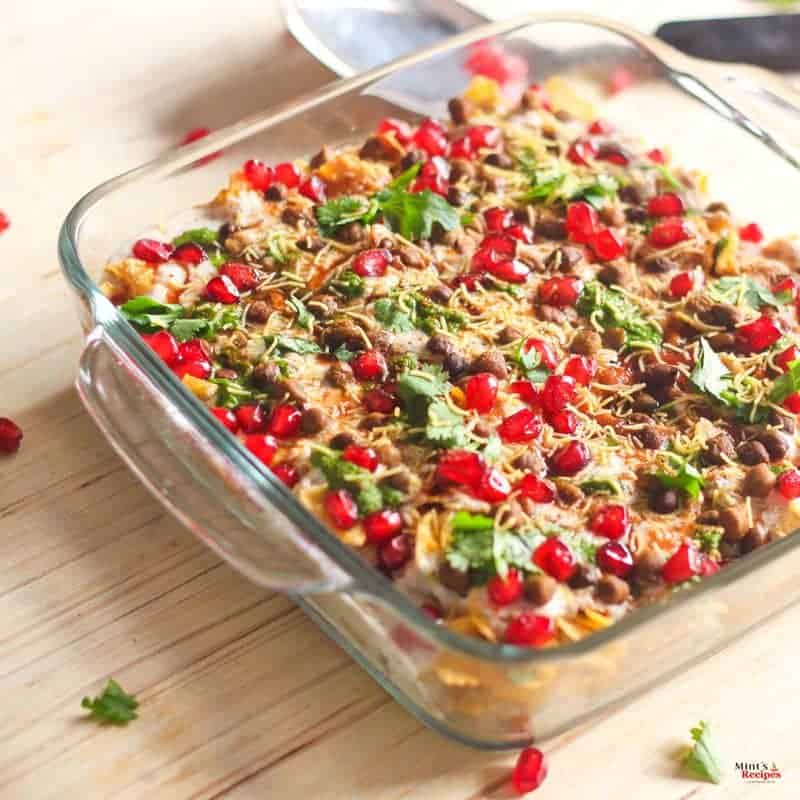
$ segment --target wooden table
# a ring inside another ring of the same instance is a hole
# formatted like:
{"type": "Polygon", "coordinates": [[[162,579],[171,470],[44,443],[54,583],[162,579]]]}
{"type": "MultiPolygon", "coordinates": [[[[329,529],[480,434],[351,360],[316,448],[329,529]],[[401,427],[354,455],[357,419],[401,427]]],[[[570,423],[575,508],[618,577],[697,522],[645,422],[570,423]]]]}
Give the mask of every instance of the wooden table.
{"type": "MultiPolygon", "coordinates": [[[[4,385],[0,413],[17,419],[26,431],[22,451],[0,462],[0,793],[2,800],[172,798],[419,798],[443,800],[508,797],[507,773],[514,756],[479,754],[443,740],[408,716],[284,597],[255,588],[221,563],[157,506],[112,453],[83,410],[72,386],[81,337],[55,257],[56,228],[77,196],[101,180],[143,160],[199,125],[217,127],[329,79],[329,74],[291,42],[274,5],[240,0],[229,10],[205,0],[183,5],[141,0],[124,6],[83,0],[53,6],[12,1],[0,27],[0,203],[14,223],[0,239],[0,353],[4,385]],[[110,675],[141,698],[141,717],[125,729],[102,728],[84,721],[80,697],[98,691],[110,675]]],[[[795,610],[621,711],[546,744],[552,773],[537,798],[798,797],[797,739],[800,610],[795,610]],[[699,719],[713,719],[730,772],[721,788],[691,781],[677,771],[672,753],[699,719]],[[752,787],[732,773],[735,760],[775,760],[786,776],[779,784],[752,787]]]]}

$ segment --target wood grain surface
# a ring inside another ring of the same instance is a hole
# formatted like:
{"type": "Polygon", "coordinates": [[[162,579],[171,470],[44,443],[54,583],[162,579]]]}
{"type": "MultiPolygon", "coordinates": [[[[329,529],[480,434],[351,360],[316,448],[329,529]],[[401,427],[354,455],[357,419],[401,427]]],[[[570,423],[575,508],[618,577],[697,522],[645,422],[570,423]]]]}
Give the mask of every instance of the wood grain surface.
{"type": "MultiPolygon", "coordinates": [[[[12,218],[12,228],[0,237],[0,366],[3,378],[0,414],[16,418],[26,431],[21,452],[0,462],[0,792],[1,800],[179,798],[330,798],[467,800],[511,797],[506,777],[514,755],[481,754],[450,743],[413,720],[284,597],[257,589],[221,563],[158,506],[117,459],[82,409],[72,386],[81,340],[71,298],[59,271],[54,250],[58,224],[81,192],[176,142],[195,125],[219,126],[329,80],[331,76],[293,43],[270,2],[106,3],[78,0],[61,4],[0,0],[0,205],[12,218]],[[120,730],[86,722],[80,697],[98,691],[110,675],[141,699],[140,719],[120,730]]],[[[800,609],[774,619],[739,643],[618,712],[543,745],[550,755],[550,777],[535,797],[548,798],[701,798],[798,797],[800,788],[797,736],[800,609]],[[677,770],[673,753],[699,718],[714,721],[729,776],[720,788],[692,781],[677,770]],[[776,762],[785,775],[779,784],[748,786],[732,770],[736,760],[776,762]]]]}

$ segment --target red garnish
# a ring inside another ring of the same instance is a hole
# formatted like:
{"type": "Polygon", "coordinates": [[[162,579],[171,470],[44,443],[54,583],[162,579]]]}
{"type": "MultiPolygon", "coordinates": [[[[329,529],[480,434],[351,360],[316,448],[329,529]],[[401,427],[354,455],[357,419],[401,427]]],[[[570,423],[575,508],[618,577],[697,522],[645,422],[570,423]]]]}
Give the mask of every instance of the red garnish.
{"type": "Polygon", "coordinates": [[[368,514],[362,522],[367,540],[370,544],[378,544],[388,540],[397,534],[402,529],[403,523],[401,515],[397,511],[390,509],[384,509],[368,514]]]}
{"type": "Polygon", "coordinates": [[[436,477],[440,484],[453,484],[473,487],[477,487],[485,470],[485,466],[481,457],[476,452],[461,450],[450,450],[440,456],[436,470],[436,477]]]}
{"type": "Polygon", "coordinates": [[[152,264],[157,264],[165,262],[172,256],[174,249],[171,244],[152,239],[140,239],[135,242],[132,248],[132,253],[134,257],[152,264]]]}
{"type": "Polygon", "coordinates": [[[684,220],[680,218],[667,218],[655,225],[650,232],[648,238],[648,242],[654,247],[662,249],[671,247],[689,239],[693,234],[692,230],[684,220]]]}
{"type": "Polygon", "coordinates": [[[591,520],[590,528],[595,534],[611,539],[620,539],[630,531],[631,524],[627,508],[619,504],[609,504],[597,510],[591,520]]]}
{"type": "Polygon", "coordinates": [[[351,528],[358,521],[358,508],[354,499],[348,491],[343,489],[328,491],[326,495],[323,503],[325,510],[335,526],[340,529],[345,530],[351,528]]]}
{"type": "Polygon", "coordinates": [[[279,405],[274,408],[267,422],[267,432],[280,439],[291,438],[299,433],[302,415],[301,411],[294,405],[284,403],[279,405]]]}
{"type": "Polygon", "coordinates": [[[388,249],[380,248],[361,251],[353,261],[352,268],[355,273],[362,277],[379,277],[385,274],[388,266],[392,260],[392,255],[388,249]]]}
{"type": "Polygon", "coordinates": [[[505,443],[524,443],[532,440],[539,436],[542,426],[541,417],[529,408],[523,408],[503,420],[497,428],[497,433],[505,443]]]}
{"type": "Polygon", "coordinates": [[[142,338],[159,357],[170,367],[176,365],[180,359],[179,348],[178,343],[174,336],[167,331],[162,330],[152,334],[142,334],[142,338]]]}
{"type": "Polygon", "coordinates": [[[342,458],[362,468],[371,472],[375,471],[379,463],[379,459],[377,454],[374,449],[351,443],[345,447],[342,453],[342,458]]]}
{"type": "Polygon", "coordinates": [[[529,612],[523,612],[515,617],[509,622],[504,635],[504,643],[527,647],[538,647],[548,643],[555,637],[556,629],[554,621],[549,617],[529,612]]]}
{"type": "Polygon", "coordinates": [[[251,291],[256,288],[261,281],[255,269],[251,266],[246,264],[235,262],[227,262],[220,267],[219,271],[220,275],[227,277],[234,285],[238,291],[242,292],[251,291]]]}
{"type": "Polygon", "coordinates": [[[595,360],[587,356],[579,355],[575,355],[568,360],[564,368],[564,375],[573,378],[577,384],[588,386],[592,380],[597,371],[597,364],[595,360]]]}
{"type": "Polygon", "coordinates": [[[377,129],[377,133],[382,134],[389,133],[393,133],[400,144],[406,145],[411,141],[413,134],[411,126],[406,122],[402,120],[393,118],[383,118],[379,124],[377,129]]]}
{"type": "Polygon", "coordinates": [[[593,234],[590,238],[588,243],[598,260],[603,261],[612,261],[625,255],[625,240],[617,233],[609,229],[603,229],[593,234]]]}
{"type": "Polygon", "coordinates": [[[669,292],[671,297],[675,299],[683,298],[694,290],[694,274],[691,272],[683,272],[675,275],[671,280],[669,286],[669,292]]]}
{"type": "Polygon", "coordinates": [[[590,140],[577,140],[571,144],[567,152],[567,158],[573,163],[580,165],[587,166],[591,159],[595,158],[596,154],[596,147],[590,140]]]}
{"type": "Polygon", "coordinates": [[[496,400],[499,383],[497,378],[492,373],[480,373],[469,378],[465,387],[466,408],[476,411],[481,414],[490,412],[494,405],[496,400]]]}
{"type": "Polygon", "coordinates": [[[212,301],[230,305],[236,303],[239,298],[239,292],[232,280],[224,275],[219,275],[212,278],[205,286],[204,293],[207,298],[212,301]]]}
{"type": "Polygon", "coordinates": [[[521,795],[531,792],[538,788],[546,778],[548,770],[544,755],[539,749],[530,747],[524,749],[519,755],[512,774],[512,784],[516,792],[521,795]]]}
{"type": "Polygon", "coordinates": [[[566,375],[550,375],[546,380],[541,392],[541,403],[545,412],[553,414],[562,410],[575,401],[575,388],[576,384],[574,379],[566,375]]]}
{"type": "Polygon", "coordinates": [[[739,234],[740,240],[757,244],[763,240],[764,236],[763,230],[758,223],[753,222],[744,226],[739,229],[739,234]]]}
{"type": "Polygon", "coordinates": [[[610,541],[605,543],[597,550],[596,557],[597,563],[601,570],[621,578],[625,577],[632,571],[634,564],[633,557],[629,549],[624,543],[617,541],[610,541]]]}
{"type": "Polygon", "coordinates": [[[381,544],[378,549],[377,555],[379,564],[382,568],[391,572],[399,569],[407,563],[413,554],[413,544],[411,538],[406,534],[400,534],[381,544]]]}
{"type": "Polygon", "coordinates": [[[275,166],[274,171],[274,181],[283,185],[289,188],[295,188],[300,184],[301,174],[298,168],[293,164],[289,162],[284,162],[275,166]]]}
{"type": "Polygon", "coordinates": [[[534,502],[547,503],[552,502],[555,498],[556,491],[554,485],[549,481],[540,478],[531,472],[522,477],[514,489],[519,492],[521,496],[533,500],[534,502]]]}
{"type": "Polygon", "coordinates": [[[301,183],[298,190],[301,194],[316,203],[324,203],[326,200],[326,190],[325,183],[318,176],[312,175],[301,183]]]}
{"type": "Polygon", "coordinates": [[[587,446],[581,441],[574,440],[557,449],[551,457],[550,462],[551,471],[555,474],[561,476],[571,476],[576,474],[586,467],[591,459],[591,454],[587,446]]]}
{"type": "Polygon", "coordinates": [[[267,419],[263,407],[258,404],[245,404],[237,407],[234,412],[239,426],[246,434],[260,433],[266,430],[267,419]]]}
{"type": "Polygon", "coordinates": [[[771,317],[763,316],[751,322],[738,328],[736,332],[736,340],[739,351],[744,354],[748,354],[763,351],[775,344],[781,337],[781,331],[771,317]]]}
{"type": "Polygon", "coordinates": [[[684,212],[685,208],[682,200],[676,193],[668,192],[651,198],[648,202],[647,209],[648,214],[659,217],[680,217],[684,212]]]}
{"type": "Polygon", "coordinates": [[[210,409],[211,412],[220,423],[232,433],[236,433],[238,431],[239,427],[236,416],[232,410],[224,407],[215,407],[210,409]]]}
{"type": "Polygon", "coordinates": [[[447,154],[448,144],[446,133],[444,129],[437,121],[430,119],[426,119],[420,125],[413,137],[413,142],[415,146],[423,150],[431,156],[442,156],[447,154]]]}
{"type": "Polygon", "coordinates": [[[702,573],[704,555],[692,544],[685,541],[663,566],[661,572],[662,578],[668,583],[680,583],[702,573]]]}
{"type": "Polygon", "coordinates": [[[259,433],[247,435],[244,441],[246,448],[263,463],[267,466],[271,464],[278,447],[276,440],[271,435],[259,433]]]}
{"type": "Polygon", "coordinates": [[[284,483],[287,487],[292,488],[296,485],[300,478],[300,474],[296,467],[288,462],[283,462],[272,468],[272,471],[275,476],[284,483]]]}
{"type": "Polygon", "coordinates": [[[569,237],[572,241],[580,243],[588,243],[600,226],[599,219],[597,212],[590,204],[584,201],[569,203],[565,223],[569,237]]]}
{"type": "Polygon", "coordinates": [[[564,583],[572,576],[576,568],[575,558],[567,545],[555,536],[547,539],[538,546],[534,552],[532,558],[533,563],[549,575],[559,581],[564,583]]]}
{"type": "Polygon", "coordinates": [[[549,415],[548,414],[547,420],[555,432],[564,435],[570,435],[576,432],[578,425],[578,420],[576,415],[570,410],[563,410],[549,415]]]}
{"type": "Polygon", "coordinates": [[[777,484],[779,493],[787,500],[791,500],[800,497],[800,472],[794,467],[783,472],[779,475],[777,484]]]}
{"type": "Polygon", "coordinates": [[[538,286],[538,297],[542,303],[562,308],[575,306],[583,288],[583,282],[576,276],[550,277],[538,286]]]}
{"type": "Polygon", "coordinates": [[[497,575],[490,579],[487,585],[487,593],[491,603],[497,606],[505,606],[517,601],[522,595],[523,584],[516,569],[509,569],[505,578],[497,575]]]}
{"type": "Polygon", "coordinates": [[[353,373],[357,380],[362,381],[376,382],[383,379],[387,370],[386,360],[379,350],[370,350],[359,353],[350,363],[353,373]]]}
{"type": "Polygon", "coordinates": [[[483,215],[487,226],[487,230],[495,232],[502,232],[513,223],[514,216],[511,210],[500,207],[492,207],[483,211],[483,215]]]}
{"type": "Polygon", "coordinates": [[[244,163],[242,170],[245,177],[253,189],[264,192],[272,184],[274,177],[274,173],[271,167],[256,159],[250,159],[244,163]]]}
{"type": "Polygon", "coordinates": [[[0,417],[0,453],[9,454],[13,454],[19,450],[23,436],[22,430],[15,422],[8,418],[4,417],[0,417]]]}
{"type": "Polygon", "coordinates": [[[484,471],[478,484],[474,491],[475,495],[480,499],[490,503],[496,503],[504,501],[511,494],[511,486],[509,482],[502,472],[495,468],[491,468],[484,471]]]}

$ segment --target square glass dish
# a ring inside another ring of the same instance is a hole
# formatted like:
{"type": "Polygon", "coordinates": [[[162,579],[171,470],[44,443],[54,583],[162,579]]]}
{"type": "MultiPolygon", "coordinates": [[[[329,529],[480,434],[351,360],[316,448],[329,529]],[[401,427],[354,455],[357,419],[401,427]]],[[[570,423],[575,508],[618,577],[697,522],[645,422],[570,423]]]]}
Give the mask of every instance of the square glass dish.
{"type": "Polygon", "coordinates": [[[123,459],[166,508],[244,575],[264,586],[290,593],[312,618],[406,708],[434,728],[462,742],[485,748],[512,748],[562,731],[599,711],[633,696],[720,648],[799,598],[800,536],[780,539],[661,603],[639,609],[612,626],[566,646],[533,650],[468,638],[436,624],[325,527],[188,392],[96,286],[108,257],[146,228],[210,198],[244,160],[256,156],[272,163],[310,155],[322,147],[362,140],[384,116],[443,115],[447,98],[464,90],[471,76],[463,69],[470,44],[490,36],[528,61],[530,82],[560,75],[594,98],[605,97],[609,80],[621,67],[636,79],[633,86],[610,101],[602,113],[658,145],[671,145],[677,159],[710,174],[717,196],[731,200],[740,216],[761,221],[771,234],[788,233],[797,222],[792,199],[800,194],[800,168],[782,138],[798,127],[798,102],[778,79],[751,68],[717,68],[684,56],[657,41],[614,23],[577,16],[532,16],[521,20],[488,25],[369,73],[323,87],[319,92],[239,123],[101,185],[83,198],[69,214],[60,233],[59,253],[64,273],[75,294],[86,341],[76,386],[90,414],[123,459]],[[191,166],[202,157],[221,150],[222,156],[198,169],[191,166]]]}

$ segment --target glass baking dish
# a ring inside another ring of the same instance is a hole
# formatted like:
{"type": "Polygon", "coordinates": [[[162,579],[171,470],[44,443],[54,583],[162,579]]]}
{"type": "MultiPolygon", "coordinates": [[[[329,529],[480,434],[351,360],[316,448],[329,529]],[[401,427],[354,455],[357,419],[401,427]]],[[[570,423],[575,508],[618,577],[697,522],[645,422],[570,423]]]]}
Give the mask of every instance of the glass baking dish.
{"type": "Polygon", "coordinates": [[[610,99],[602,114],[625,124],[657,146],[672,145],[677,160],[710,173],[716,196],[730,201],[742,218],[757,219],[773,234],[789,232],[796,219],[791,198],[800,196],[800,170],[783,138],[798,128],[798,102],[781,81],[753,68],[718,68],[684,56],[655,40],[612,22],[576,16],[537,16],[488,25],[364,75],[323,87],[320,91],[234,125],[197,144],[171,153],[93,189],[69,213],[59,236],[59,254],[65,276],[74,291],[86,339],[76,386],[91,416],[124,460],[163,505],[229,563],[260,585],[287,592],[398,701],[432,727],[464,743],[486,748],[514,748],[559,732],[670,677],[799,599],[800,537],[788,537],[760,549],[693,587],[675,592],[668,601],[637,610],[617,624],[562,647],[533,650],[468,638],[437,625],[337,538],[210,416],[144,343],[93,282],[112,253],[152,224],[211,197],[248,156],[277,162],[311,154],[323,146],[362,139],[384,115],[443,114],[447,97],[465,89],[470,76],[462,69],[470,43],[490,37],[528,60],[531,82],[558,74],[579,85],[588,97],[598,97],[620,67],[635,79],[634,86],[610,99]],[[223,156],[199,169],[192,163],[220,149],[223,156]]]}

